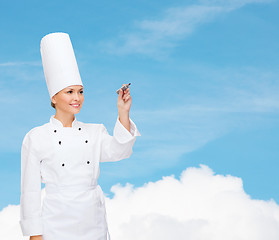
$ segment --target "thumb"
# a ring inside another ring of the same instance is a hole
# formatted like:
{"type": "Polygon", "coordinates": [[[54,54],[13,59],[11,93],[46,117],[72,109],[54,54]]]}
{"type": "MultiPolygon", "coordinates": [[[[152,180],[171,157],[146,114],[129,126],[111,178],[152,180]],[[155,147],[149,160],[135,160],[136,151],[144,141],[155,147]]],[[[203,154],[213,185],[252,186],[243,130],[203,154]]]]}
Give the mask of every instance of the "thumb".
{"type": "Polygon", "coordinates": [[[120,88],[118,99],[122,99],[124,93],[122,89],[120,88]]]}

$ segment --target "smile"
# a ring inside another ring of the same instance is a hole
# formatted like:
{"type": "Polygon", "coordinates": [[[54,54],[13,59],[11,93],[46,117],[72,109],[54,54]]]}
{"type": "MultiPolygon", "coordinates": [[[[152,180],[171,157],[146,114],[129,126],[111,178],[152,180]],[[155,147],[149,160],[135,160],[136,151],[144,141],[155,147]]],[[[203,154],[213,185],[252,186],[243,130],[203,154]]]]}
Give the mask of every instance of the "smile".
{"type": "Polygon", "coordinates": [[[77,108],[81,105],[79,104],[70,104],[72,107],[77,108]]]}

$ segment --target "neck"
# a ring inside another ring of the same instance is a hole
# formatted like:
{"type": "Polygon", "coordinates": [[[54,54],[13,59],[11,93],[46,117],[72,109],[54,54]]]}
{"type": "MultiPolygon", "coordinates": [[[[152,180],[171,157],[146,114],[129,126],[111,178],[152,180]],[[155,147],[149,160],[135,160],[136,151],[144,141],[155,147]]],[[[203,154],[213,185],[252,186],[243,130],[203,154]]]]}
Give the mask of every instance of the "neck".
{"type": "Polygon", "coordinates": [[[64,112],[62,113],[58,111],[56,111],[56,113],[54,117],[54,118],[58,119],[61,123],[62,121],[63,127],[72,127],[72,123],[74,120],[75,119],[75,115],[70,113],[64,113],[64,112]]]}

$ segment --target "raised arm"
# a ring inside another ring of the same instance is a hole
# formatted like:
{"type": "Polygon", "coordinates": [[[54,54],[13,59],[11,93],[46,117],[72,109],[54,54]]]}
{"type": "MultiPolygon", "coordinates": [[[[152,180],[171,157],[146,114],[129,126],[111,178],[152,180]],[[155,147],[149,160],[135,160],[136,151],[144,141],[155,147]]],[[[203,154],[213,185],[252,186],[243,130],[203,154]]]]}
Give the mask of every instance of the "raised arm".
{"type": "Polygon", "coordinates": [[[43,235],[43,227],[41,215],[41,183],[40,164],[40,160],[35,152],[33,148],[32,140],[29,133],[25,137],[22,144],[21,153],[21,186],[20,209],[20,224],[23,236],[35,236],[29,239],[39,239],[39,235],[43,235]]]}
{"type": "Polygon", "coordinates": [[[130,132],[123,126],[119,120],[119,115],[117,118],[113,133],[113,136],[109,135],[108,131],[102,123],[101,128],[101,153],[100,160],[101,162],[116,161],[127,158],[129,158],[132,153],[132,148],[135,142],[137,136],[141,136],[134,122],[129,118],[130,126],[130,132]]]}

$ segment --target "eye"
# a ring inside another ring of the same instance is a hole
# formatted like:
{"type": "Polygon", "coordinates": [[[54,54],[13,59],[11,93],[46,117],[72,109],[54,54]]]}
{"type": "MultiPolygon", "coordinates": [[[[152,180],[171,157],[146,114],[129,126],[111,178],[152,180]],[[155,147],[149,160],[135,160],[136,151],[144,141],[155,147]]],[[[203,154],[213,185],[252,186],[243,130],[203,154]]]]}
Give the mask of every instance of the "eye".
{"type": "Polygon", "coordinates": [[[74,91],[71,90],[66,93],[72,93],[74,91]]]}
{"type": "Polygon", "coordinates": [[[80,93],[83,94],[83,90],[81,90],[80,93]]]}

